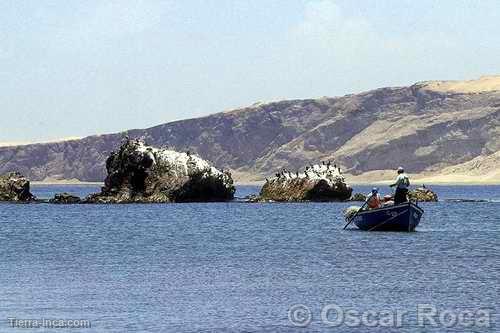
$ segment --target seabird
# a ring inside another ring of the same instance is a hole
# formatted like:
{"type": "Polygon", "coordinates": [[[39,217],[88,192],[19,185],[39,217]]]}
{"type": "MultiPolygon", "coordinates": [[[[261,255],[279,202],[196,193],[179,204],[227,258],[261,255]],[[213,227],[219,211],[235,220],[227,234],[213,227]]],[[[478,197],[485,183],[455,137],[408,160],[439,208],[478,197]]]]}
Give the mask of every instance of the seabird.
{"type": "Polygon", "coordinates": [[[298,179],[299,176],[299,172],[297,170],[296,175],[298,179]]]}

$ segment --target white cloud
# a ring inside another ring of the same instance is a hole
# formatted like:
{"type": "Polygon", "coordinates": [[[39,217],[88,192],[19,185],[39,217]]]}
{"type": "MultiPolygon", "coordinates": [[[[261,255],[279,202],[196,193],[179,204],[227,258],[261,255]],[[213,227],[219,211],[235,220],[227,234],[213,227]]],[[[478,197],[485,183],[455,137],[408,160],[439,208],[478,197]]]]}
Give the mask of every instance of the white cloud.
{"type": "Polygon", "coordinates": [[[287,57],[289,64],[289,68],[293,69],[296,82],[297,90],[304,89],[304,82],[308,82],[309,95],[313,94],[317,96],[342,94],[364,90],[374,87],[374,78],[382,77],[384,69],[382,63],[391,51],[387,44],[366,18],[360,15],[354,16],[343,11],[336,1],[330,0],[308,1],[304,8],[302,20],[290,29],[287,57]]]}
{"type": "Polygon", "coordinates": [[[460,51],[463,44],[459,34],[452,34],[440,29],[440,21],[426,30],[418,26],[408,29],[391,25],[394,22],[371,22],[369,17],[345,11],[335,0],[319,0],[306,2],[301,21],[291,28],[290,60],[298,70],[301,77],[324,87],[335,86],[340,90],[352,92],[384,86],[408,84],[417,81],[439,78],[448,79],[452,68],[457,76],[461,77],[461,72],[467,65],[460,57],[465,52],[460,51]]]}
{"type": "Polygon", "coordinates": [[[126,36],[127,35],[141,33],[150,29],[160,24],[163,17],[168,10],[169,2],[137,0],[132,0],[122,1],[114,0],[112,1],[104,1],[90,12],[88,16],[79,24],[79,29],[81,33],[89,37],[94,37],[99,36],[109,38],[126,36]]]}
{"type": "Polygon", "coordinates": [[[329,0],[322,0],[307,2],[305,9],[303,19],[297,26],[292,29],[292,34],[298,44],[307,49],[314,49],[320,52],[326,52],[329,56],[333,56],[337,59],[352,59],[351,56],[361,52],[368,51],[373,44],[380,40],[380,38],[373,29],[365,18],[361,17],[347,16],[342,11],[335,1],[329,0]]]}

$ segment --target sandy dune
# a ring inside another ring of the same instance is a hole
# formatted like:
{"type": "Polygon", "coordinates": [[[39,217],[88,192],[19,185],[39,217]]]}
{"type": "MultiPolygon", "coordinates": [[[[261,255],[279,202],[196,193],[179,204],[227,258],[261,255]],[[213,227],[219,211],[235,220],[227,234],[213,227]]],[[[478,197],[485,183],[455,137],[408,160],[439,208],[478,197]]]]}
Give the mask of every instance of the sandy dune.
{"type": "Polygon", "coordinates": [[[71,136],[71,137],[42,141],[35,141],[31,142],[27,141],[7,142],[0,142],[0,147],[13,146],[18,146],[34,144],[45,143],[53,143],[62,142],[81,139],[83,137],[71,136]]]}
{"type": "MultiPolygon", "coordinates": [[[[440,173],[430,174],[426,173],[420,174],[409,174],[412,185],[431,184],[437,184],[450,185],[454,184],[459,185],[500,185],[500,168],[490,171],[484,174],[458,173],[450,173],[446,174],[440,173]]],[[[346,180],[352,184],[389,184],[393,182],[396,176],[396,172],[393,170],[378,170],[365,173],[358,176],[346,175],[346,180]]]]}
{"type": "Polygon", "coordinates": [[[435,91],[442,92],[465,93],[474,93],[496,91],[500,91],[500,75],[493,75],[491,76],[483,76],[478,79],[474,80],[460,81],[428,81],[422,83],[422,88],[435,91]]]}
{"type": "Polygon", "coordinates": [[[101,185],[104,183],[102,182],[87,182],[81,181],[78,179],[72,178],[74,179],[59,179],[47,178],[41,181],[32,181],[29,183],[36,185],[101,185]]]}

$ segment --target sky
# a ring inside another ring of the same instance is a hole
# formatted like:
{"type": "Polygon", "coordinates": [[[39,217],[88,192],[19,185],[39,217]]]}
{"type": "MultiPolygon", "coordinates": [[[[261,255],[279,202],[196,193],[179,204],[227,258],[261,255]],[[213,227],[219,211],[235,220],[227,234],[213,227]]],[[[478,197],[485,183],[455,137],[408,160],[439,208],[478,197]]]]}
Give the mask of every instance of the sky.
{"type": "Polygon", "coordinates": [[[246,0],[183,0],[173,1],[135,0],[88,1],[72,0],[8,0],[0,2],[0,142],[36,142],[149,127],[175,120],[197,117],[265,101],[342,95],[388,86],[403,86],[426,80],[473,79],[485,75],[500,74],[500,0],[419,0],[368,1],[358,0],[246,0]]]}

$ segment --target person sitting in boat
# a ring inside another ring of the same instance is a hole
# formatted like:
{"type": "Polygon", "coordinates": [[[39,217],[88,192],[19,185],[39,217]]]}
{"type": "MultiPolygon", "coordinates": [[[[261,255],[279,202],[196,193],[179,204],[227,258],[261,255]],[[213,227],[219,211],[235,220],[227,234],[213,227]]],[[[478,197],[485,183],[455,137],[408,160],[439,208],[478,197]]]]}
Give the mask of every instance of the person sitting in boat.
{"type": "Polygon", "coordinates": [[[391,195],[385,195],[383,198],[382,206],[384,207],[386,206],[390,206],[394,205],[393,196],[391,195]]]}
{"type": "Polygon", "coordinates": [[[399,167],[397,171],[398,175],[395,183],[390,185],[390,187],[396,187],[396,189],[394,199],[394,204],[397,205],[408,201],[407,194],[408,196],[408,189],[410,185],[410,182],[409,178],[405,172],[403,167],[399,167]]]}
{"type": "Polygon", "coordinates": [[[367,204],[369,210],[374,209],[380,208],[381,206],[381,199],[377,188],[373,188],[371,194],[368,195],[367,204]]]}

